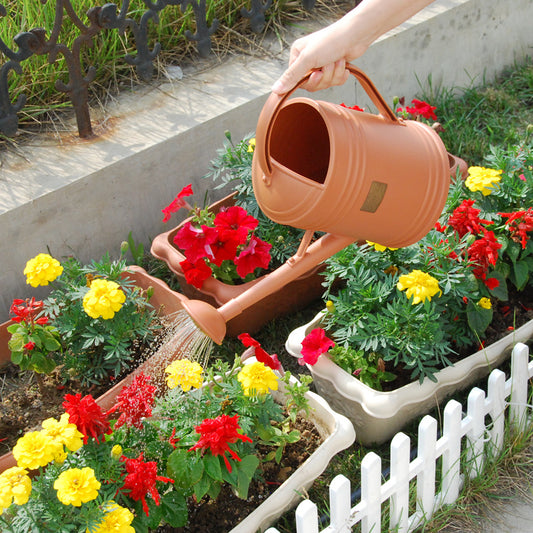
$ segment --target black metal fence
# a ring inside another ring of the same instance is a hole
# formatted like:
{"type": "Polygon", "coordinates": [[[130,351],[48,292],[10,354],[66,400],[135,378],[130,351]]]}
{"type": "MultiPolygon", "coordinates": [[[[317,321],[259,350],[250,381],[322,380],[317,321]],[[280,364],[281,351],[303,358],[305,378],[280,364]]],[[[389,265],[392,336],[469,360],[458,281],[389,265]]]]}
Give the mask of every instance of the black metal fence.
{"type": "MultiPolygon", "coordinates": [[[[74,110],[80,137],[86,138],[93,135],[89,107],[89,85],[95,78],[96,70],[93,65],[85,69],[82,63],[81,47],[92,46],[94,37],[102,31],[117,30],[122,33],[131,31],[135,39],[136,55],[126,55],[124,59],[129,64],[135,66],[138,76],[145,81],[150,81],[154,72],[153,62],[161,50],[160,43],[149,43],[148,26],[150,21],[156,25],[159,21],[158,14],[168,6],[178,6],[183,13],[190,6],[194,13],[196,32],[185,31],[186,38],[195,42],[200,57],[207,57],[211,52],[211,37],[218,27],[216,18],[209,27],[206,15],[206,0],[141,0],[146,8],[139,21],[129,18],[130,0],[124,0],[120,9],[114,2],[92,7],[86,12],[87,22],[83,22],[76,12],[70,0],[55,0],[55,15],[53,27],[48,35],[45,28],[36,28],[16,34],[13,39],[15,45],[13,49],[0,39],[0,53],[8,60],[0,64],[0,133],[6,136],[15,136],[19,125],[18,114],[26,102],[26,96],[22,93],[14,103],[9,93],[8,75],[10,71],[22,74],[22,63],[35,55],[47,56],[49,63],[55,63],[60,54],[64,57],[68,72],[68,81],[57,80],[55,84],[56,89],[67,94],[74,110]],[[79,31],[70,48],[59,41],[62,26],[68,18],[79,31]]],[[[241,15],[249,20],[251,30],[257,33],[262,31],[266,22],[265,13],[272,5],[272,0],[250,0],[250,9],[241,9],[241,15]]],[[[316,0],[301,0],[305,9],[312,10],[316,0]]],[[[0,23],[7,14],[5,6],[0,3],[0,23]]],[[[39,0],[43,4],[48,0],[39,0]]]]}

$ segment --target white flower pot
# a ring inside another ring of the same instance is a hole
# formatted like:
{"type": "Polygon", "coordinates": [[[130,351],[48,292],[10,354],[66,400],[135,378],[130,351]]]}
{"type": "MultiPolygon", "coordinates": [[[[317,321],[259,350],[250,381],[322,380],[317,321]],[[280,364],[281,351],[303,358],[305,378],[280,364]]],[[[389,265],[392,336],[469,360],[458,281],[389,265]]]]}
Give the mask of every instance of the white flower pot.
{"type": "MultiPolygon", "coordinates": [[[[306,396],[309,401],[310,411],[308,419],[312,421],[323,440],[321,444],[307,460],[272,494],[237,526],[232,529],[229,533],[248,533],[265,530],[278,518],[297,504],[302,498],[303,491],[309,488],[315,479],[321,475],[331,460],[336,454],[352,445],[356,436],[352,423],[344,416],[334,411],[323,398],[312,392],[307,392],[306,396]]],[[[275,398],[283,401],[282,394],[274,392],[275,398]]],[[[284,385],[280,381],[280,388],[284,385]]],[[[296,381],[294,377],[290,379],[296,381]]]]}
{"type": "MultiPolygon", "coordinates": [[[[503,361],[509,357],[512,347],[518,342],[525,342],[533,337],[533,319],[502,339],[478,352],[463,359],[457,363],[436,373],[437,383],[425,378],[421,384],[417,380],[390,392],[380,392],[369,387],[331,361],[327,356],[323,355],[314,366],[307,365],[313,377],[314,383],[320,395],[324,397],[333,408],[346,416],[353,422],[357,435],[357,440],[364,445],[379,444],[391,438],[411,421],[429,411],[456,391],[467,387],[477,380],[487,375],[503,361]]],[[[295,357],[301,357],[301,342],[312,329],[319,327],[325,311],[321,311],[313,320],[291,332],[286,343],[286,350],[295,357]]]]}

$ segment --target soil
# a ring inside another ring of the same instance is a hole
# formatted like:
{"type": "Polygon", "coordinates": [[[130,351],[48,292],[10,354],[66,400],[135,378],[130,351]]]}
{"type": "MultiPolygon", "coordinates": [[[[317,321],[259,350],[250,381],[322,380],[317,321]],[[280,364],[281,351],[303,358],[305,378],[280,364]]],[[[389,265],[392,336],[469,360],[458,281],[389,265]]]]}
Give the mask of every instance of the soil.
{"type": "MultiPolygon", "coordinates": [[[[168,526],[162,526],[157,529],[157,533],[204,533],[212,531],[219,533],[226,533],[243,521],[255,508],[265,501],[315,450],[321,443],[321,439],[314,425],[308,420],[298,418],[295,426],[301,433],[301,439],[295,443],[289,444],[285,448],[281,462],[277,465],[273,460],[263,464],[262,479],[253,481],[250,486],[249,497],[245,500],[238,498],[226,484],[223,488],[215,501],[205,496],[200,502],[196,502],[191,498],[189,502],[189,525],[185,527],[175,528],[168,526]]],[[[259,448],[259,455],[264,451],[259,448]]]]}

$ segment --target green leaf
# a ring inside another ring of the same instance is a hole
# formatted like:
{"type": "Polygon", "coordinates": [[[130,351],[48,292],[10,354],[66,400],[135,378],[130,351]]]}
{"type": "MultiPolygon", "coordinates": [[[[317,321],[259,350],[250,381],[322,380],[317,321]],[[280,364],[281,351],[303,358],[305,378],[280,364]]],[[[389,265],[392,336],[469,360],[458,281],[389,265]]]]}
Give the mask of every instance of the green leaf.
{"type": "Polygon", "coordinates": [[[11,356],[11,361],[16,365],[22,366],[22,362],[24,358],[24,355],[22,351],[12,351],[11,356]]]}
{"type": "Polygon", "coordinates": [[[209,476],[213,479],[217,481],[223,481],[221,466],[219,456],[207,455],[206,453],[203,458],[205,470],[209,476]]]}
{"type": "Polygon", "coordinates": [[[9,341],[8,342],[8,348],[13,352],[17,352],[22,351],[24,346],[26,343],[25,336],[21,333],[17,332],[13,333],[9,341]]]}
{"type": "Polygon", "coordinates": [[[529,278],[529,269],[528,264],[524,261],[518,261],[513,264],[513,272],[515,280],[515,284],[518,290],[523,290],[529,278]]]}
{"type": "Polygon", "coordinates": [[[495,278],[500,284],[489,292],[496,298],[502,301],[508,301],[508,293],[506,280],[500,272],[496,271],[493,271],[487,275],[487,279],[495,278]]]}
{"type": "Polygon", "coordinates": [[[247,499],[249,486],[259,464],[259,460],[257,456],[253,455],[248,455],[243,457],[241,462],[236,466],[237,470],[237,491],[240,498],[247,499]]]}
{"type": "Polygon", "coordinates": [[[50,336],[46,336],[45,338],[44,336],[44,347],[47,351],[51,352],[56,351],[60,349],[61,345],[56,338],[50,336]]]}
{"type": "Polygon", "coordinates": [[[469,302],[467,309],[467,315],[468,323],[470,327],[477,335],[482,336],[488,326],[492,320],[493,313],[492,309],[487,309],[483,308],[478,305],[469,302]]]}
{"type": "Polygon", "coordinates": [[[211,484],[211,479],[204,471],[204,474],[200,480],[194,486],[194,495],[198,501],[203,498],[208,491],[211,484]]]}
{"type": "Polygon", "coordinates": [[[188,511],[186,498],[180,493],[174,490],[163,495],[160,502],[160,506],[163,514],[164,521],[173,527],[184,527],[188,521],[188,511]]]}

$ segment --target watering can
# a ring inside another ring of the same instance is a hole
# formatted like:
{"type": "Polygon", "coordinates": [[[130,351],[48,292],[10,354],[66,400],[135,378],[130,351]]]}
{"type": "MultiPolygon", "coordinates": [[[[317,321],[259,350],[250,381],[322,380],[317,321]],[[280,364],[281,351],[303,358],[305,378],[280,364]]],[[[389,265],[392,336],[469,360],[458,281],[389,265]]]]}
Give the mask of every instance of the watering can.
{"type": "Polygon", "coordinates": [[[258,119],[252,170],[254,193],[262,211],[275,222],[306,230],[297,253],[284,264],[248,290],[216,309],[207,303],[195,300],[184,300],[183,305],[199,328],[216,342],[221,343],[225,335],[226,323],[254,303],[282,287],[352,243],[366,240],[397,248],[415,243],[431,229],[441,213],[448,194],[450,175],[448,154],[438,134],[430,127],[420,122],[398,118],[388,106],[369,78],[358,68],[347,64],[347,69],[355,76],[380,113],[375,115],[304,97],[287,98],[310,77],[310,73],[285,95],[270,94],[258,119]],[[326,232],[323,236],[312,242],[316,231],[326,232]]]}

